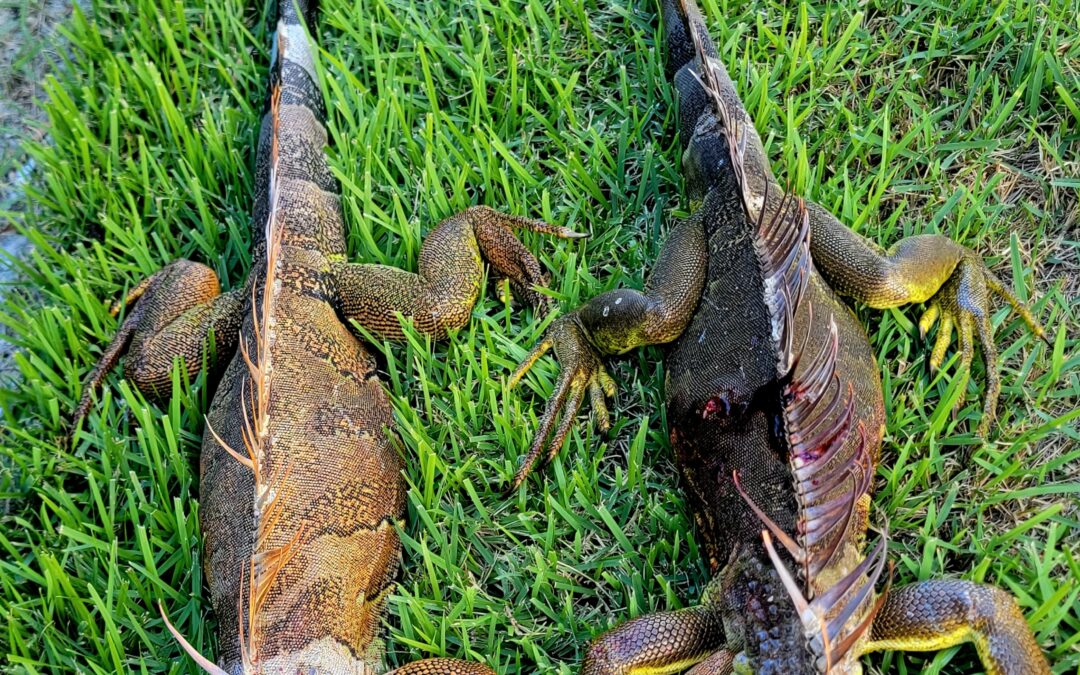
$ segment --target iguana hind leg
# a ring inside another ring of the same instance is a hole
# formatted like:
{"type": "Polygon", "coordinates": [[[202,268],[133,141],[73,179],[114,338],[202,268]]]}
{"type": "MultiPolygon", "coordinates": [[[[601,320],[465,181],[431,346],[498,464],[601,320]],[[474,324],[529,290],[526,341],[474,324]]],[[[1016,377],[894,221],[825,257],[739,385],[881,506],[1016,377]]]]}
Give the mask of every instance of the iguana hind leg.
{"type": "Polygon", "coordinates": [[[207,364],[211,369],[231,356],[235,347],[243,309],[242,291],[221,294],[217,275],[207,266],[186,260],[177,260],[164,267],[135,287],[122,302],[115,303],[110,312],[115,315],[125,303],[135,302],[116,335],[84,383],[82,397],[73,415],[72,430],[90,409],[95,392],[126,350],[125,375],[147,396],[160,397],[167,393],[172,365],[178,356],[183,360],[191,377],[198,373],[204,357],[211,357],[207,350],[209,334],[214,336],[216,362],[207,364]]]}
{"type": "Polygon", "coordinates": [[[547,283],[540,264],[512,233],[513,226],[565,238],[576,238],[584,235],[537,220],[503,214],[487,207],[473,207],[444,221],[428,234],[420,250],[417,274],[385,265],[342,263],[333,268],[343,315],[386,339],[401,339],[403,335],[398,315],[412,320],[417,330],[440,339],[449,331],[465,324],[479,295],[483,271],[482,260],[486,259],[498,274],[508,279],[519,296],[535,306],[543,304],[545,297],[534,288],[547,283]]]}
{"type": "Polygon", "coordinates": [[[937,338],[929,361],[932,368],[940,367],[952,338],[953,327],[957,330],[961,349],[960,371],[966,378],[973,356],[976,336],[982,348],[988,380],[983,413],[977,432],[984,436],[995,416],[1000,384],[996,361],[997,355],[990,321],[991,295],[998,295],[1011,305],[1038,338],[1046,339],[1046,333],[1034,317],[974,253],[943,235],[935,234],[908,237],[885,250],[845,226],[821,206],[808,202],[811,231],[811,252],[815,265],[836,292],[880,309],[912,303],[930,303],[919,324],[923,336],[940,320],[937,338]]]}
{"type": "Polygon", "coordinates": [[[994,587],[958,580],[941,580],[917,583],[890,591],[880,611],[874,619],[870,640],[863,648],[863,653],[879,650],[933,651],[967,642],[974,643],[980,658],[989,675],[1047,675],[1051,672],[1045,658],[1021,612],[1010,595],[994,587]]]}
{"type": "MultiPolygon", "coordinates": [[[[707,659],[724,646],[724,632],[721,612],[710,606],[702,605],[680,610],[654,613],[633,619],[598,636],[590,645],[581,669],[581,675],[663,675],[682,672],[694,665],[707,659]]],[[[716,657],[717,669],[709,672],[721,673],[722,657],[716,657]]]]}
{"type": "Polygon", "coordinates": [[[386,675],[494,675],[494,671],[485,665],[479,663],[446,658],[434,658],[412,662],[392,671],[386,675]]]}

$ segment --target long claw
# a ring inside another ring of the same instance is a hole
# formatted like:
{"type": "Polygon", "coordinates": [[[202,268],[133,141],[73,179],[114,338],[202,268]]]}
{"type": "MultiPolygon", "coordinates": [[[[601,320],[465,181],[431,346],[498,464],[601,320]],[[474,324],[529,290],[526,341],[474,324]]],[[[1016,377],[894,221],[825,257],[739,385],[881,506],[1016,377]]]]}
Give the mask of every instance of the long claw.
{"type": "Polygon", "coordinates": [[[131,312],[125,320],[93,369],[84,382],[82,395],[69,423],[64,440],[67,448],[74,442],[77,428],[89,412],[93,404],[95,395],[108,374],[117,364],[121,356],[126,350],[138,324],[139,317],[136,312],[131,312]]]}
{"type": "Polygon", "coordinates": [[[976,326],[984,360],[987,380],[983,414],[977,429],[977,433],[980,437],[986,438],[991,424],[996,416],[996,409],[1001,387],[1000,376],[997,366],[997,351],[994,343],[992,329],[988,316],[984,314],[976,322],[976,326]]]}
{"type": "Polygon", "coordinates": [[[509,220],[518,226],[536,232],[546,234],[565,239],[579,239],[587,237],[588,233],[580,233],[563,226],[554,225],[543,220],[514,216],[509,216],[509,220]]]}
{"type": "Polygon", "coordinates": [[[517,367],[511,376],[508,381],[509,388],[514,388],[522,378],[531,368],[553,345],[553,340],[546,337],[537,344],[517,367]]]}
{"type": "Polygon", "coordinates": [[[575,421],[577,413],[584,398],[586,387],[584,383],[572,385],[570,398],[564,408],[560,424],[548,447],[548,453],[545,461],[545,465],[553,461],[559,452],[575,421]]]}
{"type": "Polygon", "coordinates": [[[615,383],[605,371],[593,346],[589,342],[575,316],[571,314],[558,318],[549,328],[543,340],[529,354],[512,375],[509,381],[511,388],[545,352],[552,348],[562,368],[553,396],[548,402],[532,444],[513,480],[511,491],[519,487],[541,461],[546,447],[546,464],[556,456],[576,419],[577,413],[587,393],[596,412],[596,420],[600,429],[606,431],[610,426],[610,417],[605,401],[605,394],[615,394],[615,383]],[[554,422],[562,415],[556,428],[554,422]]]}
{"type": "MultiPolygon", "coordinates": [[[[515,475],[508,492],[512,492],[518,489],[523,482],[531,475],[542,453],[546,436],[537,433],[533,443],[515,475]]],[[[545,423],[541,426],[550,426],[545,423]]]]}
{"type": "Polygon", "coordinates": [[[968,314],[961,314],[959,322],[959,335],[961,351],[961,357],[960,368],[965,371],[969,372],[974,353],[974,321],[972,316],[968,314]]]}
{"type": "Polygon", "coordinates": [[[568,228],[559,226],[554,228],[554,231],[549,233],[559,238],[570,239],[581,239],[590,236],[586,233],[577,232],[568,228]]]}
{"type": "Polygon", "coordinates": [[[976,330],[985,365],[987,381],[982,414],[976,429],[978,435],[985,438],[996,415],[996,409],[1001,389],[1001,380],[997,365],[998,353],[994,342],[993,329],[990,319],[991,296],[995,294],[1004,299],[1022,318],[1034,335],[1051,344],[1045,331],[1032,314],[1008,288],[974,254],[968,253],[960,261],[952,276],[939,288],[919,322],[920,333],[924,336],[939,318],[938,332],[929,362],[932,371],[940,368],[952,339],[952,329],[956,327],[960,357],[955,373],[961,378],[957,383],[959,389],[953,409],[954,416],[965,400],[975,348],[976,330]]]}
{"type": "Polygon", "coordinates": [[[599,373],[592,378],[589,384],[589,388],[591,404],[595,415],[597,427],[601,432],[607,432],[610,428],[610,417],[606,406],[605,393],[599,381],[599,373]]]}
{"type": "Polygon", "coordinates": [[[1010,289],[994,275],[987,270],[986,275],[986,284],[991,291],[1002,298],[1017,312],[1034,335],[1045,342],[1048,346],[1053,347],[1053,341],[1043,327],[1026,306],[1013,294],[1010,289]]]}
{"type": "Polygon", "coordinates": [[[543,415],[531,446],[515,476],[511,486],[511,491],[516,490],[532,472],[543,453],[545,445],[560,411],[573,384],[573,380],[569,373],[564,373],[560,376],[555,394],[549,403],[543,415]]]}
{"type": "Polygon", "coordinates": [[[967,313],[962,313],[959,318],[959,335],[961,351],[961,360],[957,371],[962,378],[959,395],[952,411],[958,412],[966,397],[966,390],[970,374],[970,369],[974,353],[973,324],[973,317],[967,313]]]}

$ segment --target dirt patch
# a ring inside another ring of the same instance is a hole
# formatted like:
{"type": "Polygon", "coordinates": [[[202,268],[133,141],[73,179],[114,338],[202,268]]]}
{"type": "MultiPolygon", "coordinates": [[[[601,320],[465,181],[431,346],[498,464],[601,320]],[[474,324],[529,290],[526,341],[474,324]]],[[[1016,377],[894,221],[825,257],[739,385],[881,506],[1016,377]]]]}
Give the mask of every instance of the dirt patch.
{"type": "MultiPolygon", "coordinates": [[[[47,134],[45,117],[37,102],[44,94],[43,87],[46,74],[57,59],[52,39],[56,25],[69,16],[72,10],[72,3],[65,0],[0,0],[0,211],[16,211],[25,209],[21,192],[33,168],[21,144],[28,139],[39,141],[47,134]]],[[[0,231],[8,224],[2,223],[0,231]]]]}
{"type": "MultiPolygon", "coordinates": [[[[25,285],[20,278],[19,268],[10,261],[26,259],[32,247],[26,238],[14,230],[13,225],[25,213],[34,207],[25,199],[25,186],[31,180],[35,166],[22,145],[29,140],[40,142],[47,138],[47,119],[39,103],[44,94],[43,84],[47,73],[57,61],[54,36],[55,27],[72,13],[72,3],[66,0],[0,0],[0,302],[7,298],[8,294],[25,285]]],[[[0,386],[8,386],[17,375],[12,358],[12,348],[0,330],[0,386]]]]}

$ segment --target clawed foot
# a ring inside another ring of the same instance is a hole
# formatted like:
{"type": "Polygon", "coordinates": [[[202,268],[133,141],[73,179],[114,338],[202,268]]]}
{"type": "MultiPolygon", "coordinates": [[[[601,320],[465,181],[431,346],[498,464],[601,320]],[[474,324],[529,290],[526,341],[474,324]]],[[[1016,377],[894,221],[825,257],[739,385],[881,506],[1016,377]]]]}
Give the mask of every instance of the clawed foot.
{"type": "Polygon", "coordinates": [[[550,462],[557,454],[570,430],[587,390],[594,410],[598,428],[606,432],[611,425],[605,397],[614,397],[617,385],[606,371],[595,349],[588,341],[574,314],[559,317],[550,327],[543,339],[528,355],[511,376],[509,384],[512,389],[543,354],[554,346],[555,355],[562,367],[552,399],[547,404],[534,440],[513,480],[511,490],[516,489],[533,471],[541,457],[545,455],[544,464],[550,462]],[[546,442],[561,411],[562,417],[549,444],[546,442]]]}
{"type": "Polygon", "coordinates": [[[990,318],[990,298],[992,293],[1006,300],[1022,318],[1036,337],[1050,343],[1044,330],[1034,317],[1010,291],[984,265],[974,254],[967,254],[961,260],[953,274],[933,297],[919,322],[920,335],[924,338],[935,323],[940,322],[930,360],[931,370],[938,370],[944,361],[946,351],[952,341],[953,329],[958,331],[961,354],[959,371],[965,379],[953,411],[958,410],[964,401],[966,386],[974,351],[974,340],[976,332],[981,346],[987,375],[986,395],[983,413],[977,432],[980,436],[985,437],[996,414],[996,407],[1000,391],[1000,377],[997,366],[997,355],[990,318]]]}
{"type": "Polygon", "coordinates": [[[466,213],[474,231],[481,252],[493,267],[496,281],[506,280],[519,298],[533,307],[551,309],[551,298],[536,289],[547,286],[547,277],[537,259],[514,235],[513,228],[525,229],[564,239],[577,239],[587,236],[564,227],[550,224],[544,221],[505,214],[488,207],[479,206],[470,208],[466,213]]]}

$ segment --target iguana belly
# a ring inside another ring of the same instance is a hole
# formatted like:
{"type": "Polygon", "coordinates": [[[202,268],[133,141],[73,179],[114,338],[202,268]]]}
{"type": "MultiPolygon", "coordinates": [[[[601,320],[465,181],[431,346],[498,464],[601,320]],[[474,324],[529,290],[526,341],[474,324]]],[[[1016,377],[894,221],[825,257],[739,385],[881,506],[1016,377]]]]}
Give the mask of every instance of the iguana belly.
{"type": "MultiPolygon", "coordinates": [[[[803,652],[782,647],[803,644],[803,624],[762,544],[763,522],[749,505],[756,504],[780,529],[796,537],[805,522],[789,455],[796,440],[787,425],[791,381],[807,380],[817,355],[832,342],[831,323],[836,322],[836,368],[829,385],[851,406],[851,421],[861,431],[848,434],[833,461],[839,466],[852,461],[860,443],[868,444],[871,463],[876,462],[881,439],[883,408],[880,382],[867,337],[850,310],[842,304],[814,271],[794,317],[794,353],[801,355],[790,372],[780,375],[780,351],[765,296],[765,280],[749,223],[735,192],[713,191],[697,213],[707,237],[709,259],[706,286],[690,324],[668,354],[666,391],[671,442],[715,582],[705,601],[722,605],[726,635],[767,672],[811,672],[814,666],[803,652]]],[[[850,524],[829,565],[808,582],[826,589],[861,561],[869,505],[861,499],[851,506],[850,524]]],[[[826,418],[826,426],[845,412],[847,405],[837,405],[826,418]]]]}
{"type": "MultiPolygon", "coordinates": [[[[322,672],[375,673],[382,656],[378,633],[383,603],[398,565],[399,543],[394,524],[405,508],[400,459],[387,434],[393,423],[390,404],[374,372],[374,361],[325,301],[285,289],[276,300],[276,315],[284,318],[272,322],[272,385],[265,417],[266,433],[256,474],[220,446],[214,435],[242,454],[246,421],[239,411],[252,409],[256,387],[242,352],[236,355],[210,410],[202,455],[202,521],[206,551],[205,567],[221,637],[220,662],[230,673],[240,668],[245,652],[263,666],[290,672],[301,666],[322,672]]],[[[254,322],[249,319],[243,332],[251,334],[254,322]]],[[[248,359],[256,358],[249,345],[248,359]]]]}
{"type": "MultiPolygon", "coordinates": [[[[677,461],[704,543],[711,569],[716,572],[740,542],[760,548],[762,526],[734,485],[733,475],[736,471],[745,490],[779,526],[791,532],[795,526],[797,513],[787,453],[789,445],[783,423],[781,383],[777,377],[775,353],[764,301],[759,299],[760,275],[756,277],[753,247],[748,246],[719,248],[710,257],[710,280],[690,326],[669,353],[667,392],[670,433],[677,461]],[[712,281],[712,270],[722,270],[732,281],[712,281]]],[[[827,339],[829,317],[836,321],[840,345],[837,356],[838,386],[854,395],[854,419],[864,425],[875,463],[883,430],[884,411],[879,374],[865,334],[851,310],[838,299],[815,272],[808,287],[806,300],[796,315],[796,338],[809,355],[819,353],[827,339]]],[[[859,434],[852,434],[847,444],[859,443],[859,434]]],[[[838,461],[852,454],[841,450],[838,461]]]]}
{"type": "Polygon", "coordinates": [[[745,505],[732,484],[732,471],[744,472],[744,483],[768,487],[768,494],[755,494],[783,527],[794,523],[794,502],[790,493],[787,466],[782,444],[775,438],[780,420],[780,390],[776,372],[776,360],[760,268],[750,235],[751,229],[736,190],[715,189],[693,217],[701,218],[708,245],[709,262],[706,285],[691,323],[673,346],[666,359],[668,376],[665,389],[672,443],[713,572],[718,570],[737,540],[760,539],[760,528],[755,517],[741,518],[745,505]]]}

